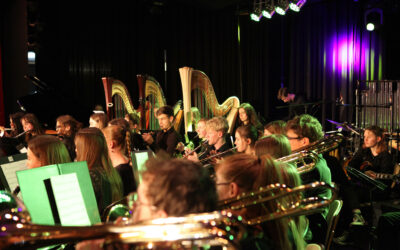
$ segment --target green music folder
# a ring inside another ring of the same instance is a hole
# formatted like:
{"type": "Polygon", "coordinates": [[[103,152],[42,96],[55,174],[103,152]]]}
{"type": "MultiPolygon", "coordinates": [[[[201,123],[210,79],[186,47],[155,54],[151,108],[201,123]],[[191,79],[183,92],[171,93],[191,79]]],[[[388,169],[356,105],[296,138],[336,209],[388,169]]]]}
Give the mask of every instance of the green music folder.
{"type": "MultiPolygon", "coordinates": [[[[59,222],[65,221],[64,218],[57,218],[60,214],[58,207],[63,206],[69,206],[68,202],[62,199],[57,201],[57,206],[55,208],[54,198],[60,195],[54,192],[69,192],[75,195],[81,195],[83,200],[83,204],[87,211],[79,211],[86,213],[92,225],[100,222],[100,217],[92,184],[87,164],[84,160],[83,162],[75,162],[51,165],[17,172],[17,176],[20,187],[23,200],[32,218],[32,222],[36,224],[50,225],[63,224],[59,222]],[[75,172],[77,181],[76,185],[68,187],[68,182],[62,182],[62,179],[67,179],[68,176],[57,178],[51,178],[57,176],[70,174],[75,172]],[[54,183],[58,183],[58,188],[54,190],[54,183]],[[53,187],[51,190],[49,187],[53,187]]],[[[78,225],[83,225],[83,222],[78,225]]]]}

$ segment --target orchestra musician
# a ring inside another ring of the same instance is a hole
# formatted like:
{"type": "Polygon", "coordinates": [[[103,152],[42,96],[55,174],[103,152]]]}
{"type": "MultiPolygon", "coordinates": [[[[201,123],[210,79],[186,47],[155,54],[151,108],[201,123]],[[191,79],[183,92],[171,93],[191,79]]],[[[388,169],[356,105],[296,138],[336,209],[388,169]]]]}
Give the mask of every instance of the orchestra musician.
{"type": "Polygon", "coordinates": [[[142,135],[143,139],[150,147],[154,152],[158,153],[158,151],[163,150],[167,152],[171,156],[174,154],[178,143],[181,141],[181,137],[175,130],[173,126],[174,114],[173,108],[167,105],[162,107],[157,110],[156,115],[161,131],[158,132],[155,141],[150,133],[145,133],[142,135]]]}
{"type": "Polygon", "coordinates": [[[272,134],[285,134],[285,130],[286,122],[282,120],[276,120],[271,122],[270,122],[265,125],[264,128],[264,136],[268,136],[272,134]]]}
{"type": "MultiPolygon", "coordinates": [[[[208,142],[209,148],[206,152],[199,157],[197,153],[195,152],[191,155],[188,156],[188,159],[194,161],[204,161],[201,163],[205,164],[204,160],[211,156],[211,155],[220,154],[224,152],[228,152],[223,156],[227,156],[233,153],[228,151],[231,149],[231,144],[226,142],[226,134],[228,130],[229,126],[227,120],[223,117],[214,117],[207,121],[206,125],[206,129],[207,133],[206,138],[208,142]]],[[[217,159],[213,158],[210,162],[215,163],[217,159]]]]}
{"type": "MultiPolygon", "coordinates": [[[[29,140],[28,144],[27,157],[27,162],[26,164],[29,169],[55,164],[71,162],[70,156],[66,147],[58,138],[51,135],[39,135],[29,140]]],[[[14,194],[18,194],[20,191],[19,185],[13,192],[14,194]]]]}
{"type": "MultiPolygon", "coordinates": [[[[151,159],[146,162],[142,180],[137,189],[137,198],[133,205],[133,214],[130,223],[137,223],[143,221],[171,216],[183,216],[192,213],[196,213],[211,212],[217,210],[217,199],[216,188],[214,182],[206,170],[195,163],[184,159],[168,159],[158,154],[157,157],[151,159]]],[[[86,241],[77,244],[76,249],[97,249],[105,240],[99,240],[97,241],[86,241]]],[[[119,249],[131,249],[126,246],[126,248],[116,248],[119,249]]]]}
{"type": "Polygon", "coordinates": [[[124,193],[123,195],[125,196],[132,192],[136,190],[136,184],[134,179],[133,170],[131,163],[130,157],[131,147],[131,143],[130,132],[126,128],[116,125],[110,125],[102,129],[102,131],[105,137],[111,162],[113,166],[117,171],[119,173],[122,180],[124,193]]]}
{"type": "MultiPolygon", "coordinates": [[[[348,164],[348,166],[359,170],[372,179],[376,179],[378,173],[383,173],[392,174],[394,170],[393,158],[388,151],[387,143],[384,138],[384,133],[383,129],[377,126],[370,126],[364,130],[364,142],[361,149],[358,150],[348,164]]],[[[354,181],[353,177],[350,182],[343,186],[342,190],[344,203],[343,210],[343,224],[352,226],[368,224],[368,220],[364,218],[363,213],[368,211],[362,211],[360,204],[364,202],[370,202],[371,200],[383,200],[388,199],[389,191],[390,190],[380,191],[364,182],[354,181]]],[[[345,229],[341,237],[336,238],[336,243],[344,243],[350,241],[349,237],[349,230],[345,229]]],[[[392,180],[385,180],[387,181],[382,181],[390,186],[392,180]]]]}
{"type": "MultiPolygon", "coordinates": [[[[303,148],[323,138],[324,136],[320,122],[314,117],[304,113],[303,115],[297,116],[287,122],[286,129],[286,135],[289,141],[292,151],[303,148]]],[[[312,171],[301,174],[302,184],[308,184],[317,181],[331,184],[331,173],[323,156],[320,154],[317,161],[315,163],[315,167],[312,171]]],[[[325,218],[328,212],[328,208],[325,208],[322,213],[314,214],[307,217],[310,221],[310,228],[313,233],[313,242],[318,243],[324,243],[327,226],[325,218]]],[[[317,189],[310,192],[306,192],[304,196],[309,197],[331,198],[331,190],[325,189],[317,189]]]]}
{"type": "Polygon", "coordinates": [[[13,155],[19,153],[18,149],[20,145],[23,145],[24,141],[24,137],[20,136],[20,137],[17,136],[23,132],[23,128],[21,123],[21,119],[24,115],[24,113],[22,112],[16,112],[18,113],[10,114],[9,117],[10,123],[10,127],[11,131],[7,131],[7,129],[2,126],[0,126],[0,157],[5,156],[13,155]]]}
{"type": "Polygon", "coordinates": [[[89,127],[95,127],[101,129],[102,129],[107,126],[108,119],[106,114],[103,112],[98,112],[98,111],[96,112],[90,116],[89,123],[89,127]]]}
{"type": "Polygon", "coordinates": [[[40,135],[45,133],[44,129],[42,127],[37,118],[34,114],[30,113],[26,114],[21,118],[21,123],[23,127],[24,132],[26,132],[25,137],[25,144],[27,144],[27,142],[35,136],[40,135]]]}
{"type": "Polygon", "coordinates": [[[132,151],[143,150],[147,149],[146,144],[143,139],[138,130],[136,129],[132,130],[130,126],[130,124],[126,119],[122,118],[115,118],[108,122],[108,126],[113,125],[119,126],[127,130],[130,130],[130,140],[131,138],[130,146],[132,151]]]}
{"type": "Polygon", "coordinates": [[[300,105],[305,103],[305,99],[302,94],[289,93],[288,89],[285,87],[283,87],[278,90],[277,98],[287,104],[293,106],[289,106],[287,116],[281,119],[286,121],[293,118],[293,117],[298,116],[305,113],[305,107],[306,106],[300,105]]]}
{"type": "Polygon", "coordinates": [[[238,111],[239,117],[239,118],[238,126],[249,125],[253,125],[262,135],[263,127],[260,121],[254,108],[251,104],[247,103],[242,103],[239,107],[238,111]]]}
{"type": "Polygon", "coordinates": [[[259,156],[259,157],[263,155],[268,155],[276,159],[286,156],[291,154],[291,147],[288,139],[285,135],[281,134],[273,134],[262,138],[255,143],[255,155],[259,156]]]}
{"type": "MultiPolygon", "coordinates": [[[[293,166],[274,162],[273,159],[267,156],[259,157],[251,155],[241,154],[236,154],[225,158],[215,166],[215,178],[218,196],[219,200],[223,200],[236,197],[240,194],[257,190],[261,187],[277,183],[285,184],[290,187],[295,187],[301,184],[301,180],[297,171],[293,166]]],[[[305,244],[303,237],[307,227],[305,218],[302,216],[296,219],[292,218],[284,218],[262,223],[254,228],[250,229],[248,233],[248,237],[241,241],[241,245],[242,249],[304,249],[305,244]]],[[[266,204],[244,208],[238,211],[231,211],[234,213],[241,216],[246,220],[262,215],[269,214],[277,210],[277,204],[275,200],[266,204]]]]}
{"type": "Polygon", "coordinates": [[[61,115],[63,116],[59,116],[56,120],[56,127],[57,135],[66,146],[68,150],[70,156],[73,161],[76,157],[75,146],[74,140],[76,134],[78,130],[82,128],[83,124],[79,122],[73,117],[70,115],[61,115]]]}
{"type": "Polygon", "coordinates": [[[254,147],[256,142],[258,138],[258,133],[257,129],[253,126],[252,125],[248,125],[246,126],[241,126],[236,129],[235,136],[235,143],[237,150],[237,152],[252,155],[256,154],[255,153],[254,147]]]}
{"type": "Polygon", "coordinates": [[[120,176],[113,166],[109,157],[106,141],[104,136],[100,129],[96,128],[83,128],[78,131],[75,136],[76,156],[76,161],[86,161],[87,163],[97,203],[100,215],[102,214],[104,209],[113,202],[120,200],[123,194],[123,186],[120,176]]]}

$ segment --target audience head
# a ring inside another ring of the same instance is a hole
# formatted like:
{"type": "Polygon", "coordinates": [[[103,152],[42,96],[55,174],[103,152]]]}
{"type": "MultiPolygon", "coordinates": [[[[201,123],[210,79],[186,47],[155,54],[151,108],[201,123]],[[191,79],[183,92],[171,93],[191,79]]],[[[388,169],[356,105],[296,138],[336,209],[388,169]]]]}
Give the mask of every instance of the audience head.
{"type": "Polygon", "coordinates": [[[187,160],[179,159],[166,159],[162,157],[156,157],[149,160],[145,163],[146,168],[142,175],[142,181],[138,188],[138,201],[133,217],[134,222],[144,220],[170,216],[183,216],[190,213],[210,212],[215,210],[217,205],[217,198],[214,181],[210,178],[208,171],[195,163],[187,160]]]}
{"type": "Polygon", "coordinates": [[[206,128],[206,124],[208,120],[207,118],[201,118],[197,123],[196,129],[197,135],[198,133],[199,138],[204,139],[206,138],[207,132],[206,128]]]}
{"type": "Polygon", "coordinates": [[[78,130],[82,128],[82,123],[78,122],[75,118],[70,115],[61,115],[63,116],[59,116],[56,121],[56,128],[58,135],[72,136],[73,137],[76,133],[78,130]]]}
{"type": "Polygon", "coordinates": [[[287,122],[286,129],[286,134],[289,140],[291,147],[292,151],[296,150],[300,148],[308,145],[323,138],[324,134],[322,130],[322,127],[320,123],[316,118],[312,116],[307,114],[303,114],[295,117],[291,120],[287,122]]]}
{"type": "Polygon", "coordinates": [[[66,147],[57,137],[50,135],[38,135],[30,140],[28,143],[28,151],[27,155],[28,157],[27,165],[29,169],[53,164],[57,164],[62,163],[71,162],[70,156],[66,147]]]}
{"type": "Polygon", "coordinates": [[[167,130],[171,128],[172,127],[172,123],[174,119],[174,111],[172,107],[167,105],[158,109],[156,113],[156,116],[159,123],[160,129],[165,130],[167,130]]]}
{"type": "Polygon", "coordinates": [[[278,120],[270,122],[264,126],[264,136],[267,136],[273,134],[285,134],[285,130],[286,122],[282,120],[278,120]]]}
{"type": "Polygon", "coordinates": [[[365,129],[364,134],[364,143],[363,147],[366,148],[372,148],[376,147],[378,153],[387,150],[387,145],[384,139],[384,131],[383,129],[379,127],[374,125],[375,126],[370,126],[365,129]]]}
{"type": "Polygon", "coordinates": [[[260,157],[264,155],[268,155],[276,159],[286,156],[290,154],[291,154],[291,147],[288,139],[285,135],[281,134],[275,134],[265,137],[262,138],[255,143],[255,154],[260,157]]]}
{"type": "Polygon", "coordinates": [[[129,122],[128,122],[123,118],[116,118],[108,122],[109,127],[110,125],[114,125],[122,127],[127,130],[129,129],[129,122]]]}
{"type": "Polygon", "coordinates": [[[254,150],[254,146],[256,142],[258,137],[258,133],[257,129],[253,126],[252,125],[248,125],[246,126],[241,126],[236,129],[235,136],[235,144],[237,148],[237,151],[241,153],[253,154],[254,150]]]}
{"type": "Polygon", "coordinates": [[[206,138],[208,140],[208,144],[210,145],[214,145],[218,143],[219,142],[224,142],[225,138],[225,133],[228,131],[229,127],[227,120],[223,117],[214,117],[207,121],[206,126],[207,133],[206,138]]]}
{"type": "Polygon", "coordinates": [[[93,127],[101,129],[107,126],[107,121],[108,119],[105,113],[95,113],[91,115],[89,121],[90,126],[88,127],[93,127]]]}

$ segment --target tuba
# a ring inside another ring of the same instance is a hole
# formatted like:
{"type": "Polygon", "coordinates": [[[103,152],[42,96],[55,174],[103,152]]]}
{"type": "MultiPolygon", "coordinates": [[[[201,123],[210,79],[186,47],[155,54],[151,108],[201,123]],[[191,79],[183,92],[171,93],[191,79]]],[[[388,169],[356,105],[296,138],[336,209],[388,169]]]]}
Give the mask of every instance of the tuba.
{"type": "Polygon", "coordinates": [[[337,133],[326,137],[322,139],[312,143],[311,144],[293,151],[292,154],[276,159],[278,162],[285,163],[293,164],[296,166],[299,173],[300,174],[306,173],[312,171],[315,167],[316,162],[318,161],[319,157],[318,155],[327,152],[331,151],[337,148],[343,139],[343,134],[337,133]]]}
{"type": "Polygon", "coordinates": [[[267,204],[273,202],[275,211],[271,213],[266,213],[258,214],[254,217],[243,220],[246,225],[254,225],[269,221],[291,216],[296,216],[312,214],[318,212],[333,202],[337,197],[338,190],[336,186],[322,182],[315,182],[308,184],[299,186],[291,189],[284,184],[272,184],[265,187],[261,187],[258,191],[252,191],[248,193],[244,193],[236,197],[220,201],[219,206],[222,209],[229,209],[233,211],[237,211],[246,208],[256,207],[257,206],[263,208],[267,207],[267,204]],[[332,194],[331,198],[324,198],[316,197],[302,198],[302,193],[309,190],[324,188],[332,190],[332,194]]]}

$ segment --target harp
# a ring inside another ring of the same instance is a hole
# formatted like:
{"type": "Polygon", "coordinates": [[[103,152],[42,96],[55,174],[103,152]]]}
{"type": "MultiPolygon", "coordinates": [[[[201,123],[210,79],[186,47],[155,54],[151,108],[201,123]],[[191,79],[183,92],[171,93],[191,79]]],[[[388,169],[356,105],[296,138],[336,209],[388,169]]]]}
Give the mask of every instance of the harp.
{"type": "MultiPolygon", "coordinates": [[[[166,100],[162,88],[155,78],[147,75],[139,75],[137,77],[139,92],[139,107],[135,109],[128,91],[125,85],[122,81],[109,77],[102,77],[105,92],[107,116],[109,120],[116,118],[123,118],[128,113],[133,113],[140,117],[139,128],[149,130],[158,130],[159,126],[155,116],[155,113],[158,108],[166,105],[166,100]]],[[[178,101],[174,108],[175,119],[174,127],[176,131],[179,131],[183,114],[180,103],[178,101]]]]}
{"type": "Polygon", "coordinates": [[[233,131],[238,109],[240,105],[240,101],[236,96],[230,97],[221,104],[218,103],[212,84],[208,77],[204,72],[188,67],[179,68],[180,73],[183,95],[184,117],[184,121],[185,133],[192,130],[192,107],[197,107],[202,117],[211,118],[215,116],[225,116],[229,125],[228,133],[232,133],[233,131]]]}

